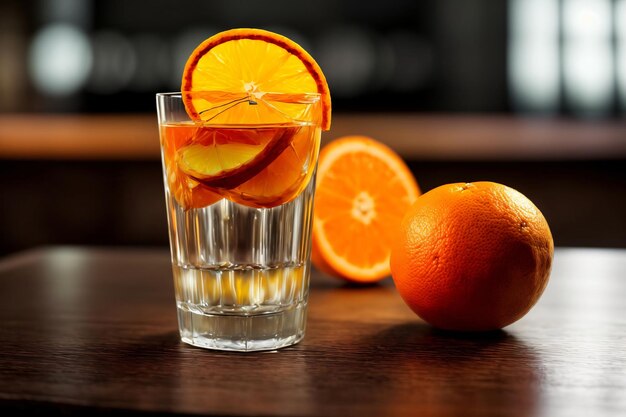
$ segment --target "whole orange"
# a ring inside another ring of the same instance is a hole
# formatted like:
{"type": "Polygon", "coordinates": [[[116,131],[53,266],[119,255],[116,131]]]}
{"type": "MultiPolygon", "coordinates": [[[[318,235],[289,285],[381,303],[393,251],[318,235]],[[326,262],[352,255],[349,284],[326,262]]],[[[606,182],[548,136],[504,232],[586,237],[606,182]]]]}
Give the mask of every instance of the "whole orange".
{"type": "Polygon", "coordinates": [[[535,305],[548,283],[554,251],[554,243],[547,221],[539,210],[526,196],[507,186],[491,182],[445,184],[420,196],[403,217],[399,235],[392,248],[390,261],[393,280],[399,293],[410,308],[425,321],[438,328],[462,331],[483,331],[499,329],[519,320],[535,305]]]}

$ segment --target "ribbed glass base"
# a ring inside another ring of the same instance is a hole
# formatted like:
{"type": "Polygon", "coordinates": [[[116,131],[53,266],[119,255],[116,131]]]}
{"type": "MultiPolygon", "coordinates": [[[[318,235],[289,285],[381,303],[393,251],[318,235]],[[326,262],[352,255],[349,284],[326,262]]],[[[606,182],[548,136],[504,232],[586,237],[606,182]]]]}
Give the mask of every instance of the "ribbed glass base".
{"type": "Polygon", "coordinates": [[[212,314],[200,313],[191,309],[183,303],[178,303],[178,316],[181,339],[185,343],[204,348],[222,350],[247,352],[251,351],[272,350],[292,345],[300,341],[304,337],[306,321],[306,303],[302,302],[279,311],[252,315],[228,314],[212,314]]]}

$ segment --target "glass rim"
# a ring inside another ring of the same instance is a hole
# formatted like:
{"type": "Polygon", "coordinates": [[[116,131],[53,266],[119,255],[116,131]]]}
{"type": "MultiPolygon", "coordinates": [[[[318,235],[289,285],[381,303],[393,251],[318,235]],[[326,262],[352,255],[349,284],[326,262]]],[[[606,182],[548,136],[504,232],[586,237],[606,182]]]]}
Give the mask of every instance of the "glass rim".
{"type": "MultiPolygon", "coordinates": [[[[321,126],[321,112],[320,117],[312,116],[307,109],[307,114],[296,115],[283,113],[279,105],[293,105],[303,109],[318,107],[322,102],[322,94],[318,93],[254,93],[238,92],[234,93],[214,90],[185,92],[178,91],[162,92],[156,93],[157,109],[160,124],[167,124],[170,117],[166,116],[167,112],[166,108],[173,105],[177,108],[184,105],[186,110],[185,99],[189,99],[188,94],[194,95],[198,94],[198,100],[212,100],[211,94],[231,95],[221,100],[227,100],[226,104],[234,103],[239,104],[249,101],[253,105],[262,102],[283,114],[282,118],[269,121],[250,122],[218,121],[213,119],[233,106],[220,111],[215,116],[204,118],[194,118],[187,113],[182,119],[175,118],[170,121],[200,122],[207,125],[228,127],[243,126],[271,126],[284,125],[285,123],[302,125],[321,126]],[[202,94],[207,95],[203,99],[202,94]]],[[[222,104],[214,107],[219,108],[225,106],[222,104]]],[[[193,96],[190,100],[197,100],[193,96]]]]}
{"type": "MultiPolygon", "coordinates": [[[[272,100],[270,101],[282,101],[294,104],[314,104],[321,101],[322,93],[298,93],[274,92],[264,92],[257,96],[258,93],[252,93],[247,95],[260,99],[266,96],[272,100]],[[300,100],[294,100],[294,96],[300,98],[300,100]],[[283,96],[285,100],[280,100],[283,96]]],[[[183,94],[187,94],[198,95],[214,93],[224,93],[224,91],[212,90],[203,90],[199,91],[185,92],[180,91],[160,92],[156,93],[157,98],[182,98],[183,94]]],[[[242,97],[248,93],[240,92],[242,97]]],[[[229,93],[232,94],[240,94],[238,93],[229,93]]]]}

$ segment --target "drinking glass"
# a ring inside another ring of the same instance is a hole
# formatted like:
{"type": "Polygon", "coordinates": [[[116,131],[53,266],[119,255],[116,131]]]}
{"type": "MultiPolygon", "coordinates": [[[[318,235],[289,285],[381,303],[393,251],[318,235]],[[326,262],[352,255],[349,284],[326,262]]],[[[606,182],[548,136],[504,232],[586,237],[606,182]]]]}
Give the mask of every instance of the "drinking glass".
{"type": "Polygon", "coordinates": [[[191,120],[186,111],[182,93],[159,93],[156,98],[176,307],[181,340],[192,345],[211,349],[241,351],[271,350],[296,344],[305,334],[310,271],[311,235],[316,166],[320,143],[321,131],[318,118],[320,99],[318,94],[292,95],[273,94],[265,105],[278,110],[271,117],[256,121],[252,115],[259,100],[245,98],[225,99],[211,108],[214,114],[202,121],[191,120]]]}

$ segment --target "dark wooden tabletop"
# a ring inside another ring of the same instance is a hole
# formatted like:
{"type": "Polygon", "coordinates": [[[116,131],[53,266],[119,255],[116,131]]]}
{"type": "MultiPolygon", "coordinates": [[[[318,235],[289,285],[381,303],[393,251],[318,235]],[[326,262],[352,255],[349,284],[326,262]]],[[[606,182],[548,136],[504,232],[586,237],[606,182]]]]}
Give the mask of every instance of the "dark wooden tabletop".
{"type": "Polygon", "coordinates": [[[500,332],[473,335],[444,333],[424,324],[402,303],[389,278],[378,285],[363,288],[348,286],[317,273],[313,275],[307,334],[302,343],[276,352],[254,353],[230,353],[205,350],[181,343],[178,338],[172,281],[167,250],[109,249],[60,247],[37,249],[0,260],[0,412],[64,415],[197,414],[228,416],[580,416],[626,415],[626,250],[557,249],[550,283],[541,300],[527,316],[500,332]]]}

